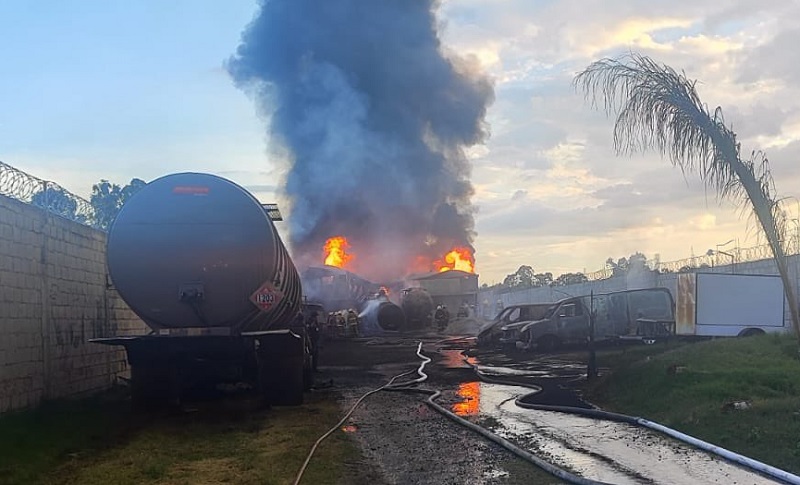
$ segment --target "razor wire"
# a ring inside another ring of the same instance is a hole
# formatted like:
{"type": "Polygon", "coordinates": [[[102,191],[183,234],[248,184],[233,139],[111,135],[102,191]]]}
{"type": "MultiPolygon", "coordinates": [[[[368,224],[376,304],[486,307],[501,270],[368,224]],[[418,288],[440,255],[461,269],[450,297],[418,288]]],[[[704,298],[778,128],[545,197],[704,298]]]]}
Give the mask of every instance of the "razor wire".
{"type": "MultiPolygon", "coordinates": [[[[744,248],[735,247],[724,251],[718,251],[667,262],[663,262],[658,259],[650,259],[646,261],[645,265],[649,270],[661,273],[674,273],[691,272],[704,269],[770,259],[774,257],[771,247],[767,243],[744,248]]],[[[788,256],[800,254],[800,228],[798,234],[792,235],[782,242],[785,255],[788,256]]],[[[599,270],[585,274],[588,281],[597,281],[612,278],[615,274],[612,268],[606,267],[599,270]]],[[[619,273],[623,273],[627,270],[623,269],[619,273]]]]}
{"type": "Polygon", "coordinates": [[[68,191],[57,183],[38,178],[0,161],[0,194],[37,207],[56,215],[88,226],[97,228],[98,219],[94,208],[89,201],[68,191]]]}

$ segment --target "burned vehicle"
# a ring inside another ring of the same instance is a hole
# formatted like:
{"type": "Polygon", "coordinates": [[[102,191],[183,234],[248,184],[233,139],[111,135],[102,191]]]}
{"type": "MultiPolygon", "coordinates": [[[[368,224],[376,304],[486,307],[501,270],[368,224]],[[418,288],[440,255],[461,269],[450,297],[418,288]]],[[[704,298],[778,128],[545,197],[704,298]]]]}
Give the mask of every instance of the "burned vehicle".
{"type": "Polygon", "coordinates": [[[499,340],[501,344],[548,352],[568,344],[584,344],[589,341],[590,329],[590,315],[594,312],[594,340],[599,341],[614,339],[621,340],[645,340],[649,341],[674,334],[675,316],[675,305],[671,293],[665,288],[631,290],[590,296],[573,297],[562,300],[552,306],[541,319],[535,321],[511,323],[502,327],[502,333],[499,340]]]}
{"type": "MultiPolygon", "coordinates": [[[[537,303],[535,304],[522,304],[509,306],[499,312],[495,318],[480,328],[477,337],[477,343],[479,347],[492,347],[500,344],[501,330],[504,326],[520,323],[526,323],[543,318],[547,310],[552,307],[553,303],[537,303]]],[[[514,345],[516,340],[509,344],[514,345]]]]}

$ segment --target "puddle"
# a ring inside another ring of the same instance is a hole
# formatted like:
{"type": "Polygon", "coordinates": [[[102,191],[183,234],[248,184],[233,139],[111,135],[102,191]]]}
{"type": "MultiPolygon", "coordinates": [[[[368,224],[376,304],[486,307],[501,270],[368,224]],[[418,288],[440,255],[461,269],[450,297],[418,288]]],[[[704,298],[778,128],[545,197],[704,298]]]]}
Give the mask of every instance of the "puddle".
{"type": "Polygon", "coordinates": [[[448,368],[454,369],[467,368],[471,368],[471,366],[464,362],[465,357],[470,364],[476,364],[477,362],[476,357],[466,357],[463,355],[461,350],[455,349],[449,349],[445,350],[439,350],[439,352],[443,358],[441,364],[448,368]]]}
{"type": "Polygon", "coordinates": [[[480,411],[480,400],[481,382],[469,382],[460,384],[456,394],[462,401],[454,404],[451,407],[452,412],[459,416],[465,417],[478,415],[480,411]]]}
{"type": "Polygon", "coordinates": [[[618,484],[639,484],[643,483],[664,484],[758,484],[777,483],[719,458],[654,432],[631,425],[553,412],[529,410],[514,405],[514,399],[527,391],[518,387],[480,382],[470,382],[460,385],[456,394],[462,400],[451,407],[458,415],[484,418],[491,417],[496,424],[494,431],[553,463],[573,471],[586,478],[618,484]]]}

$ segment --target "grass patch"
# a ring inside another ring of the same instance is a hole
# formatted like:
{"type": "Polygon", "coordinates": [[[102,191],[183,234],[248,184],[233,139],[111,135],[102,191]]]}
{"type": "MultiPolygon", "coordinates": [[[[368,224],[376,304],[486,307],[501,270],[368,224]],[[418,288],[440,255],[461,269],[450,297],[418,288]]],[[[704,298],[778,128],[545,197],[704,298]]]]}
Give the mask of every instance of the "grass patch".
{"type": "Polygon", "coordinates": [[[607,409],[647,418],[731,450],[795,473],[800,473],[800,362],[797,358],[797,341],[791,336],[774,334],[742,339],[723,339],[678,345],[660,345],[636,347],[622,352],[603,352],[598,357],[600,365],[611,368],[611,373],[589,389],[589,398],[607,409]],[[735,401],[746,401],[752,405],[749,409],[731,410],[728,404],[735,401]]]}
{"type": "Polygon", "coordinates": [[[117,407],[108,405],[110,400],[118,399],[113,392],[105,395],[79,401],[45,402],[37,410],[13,413],[0,418],[0,484],[26,484],[36,482],[44,470],[51,469],[62,461],[71,459],[91,450],[102,448],[105,443],[111,439],[111,431],[117,428],[117,423],[121,423],[125,411],[117,407]]]}
{"type": "MultiPolygon", "coordinates": [[[[170,484],[219,483],[254,484],[290,484],[314,441],[339,419],[340,412],[335,395],[311,394],[303,406],[257,410],[247,400],[201,403],[196,412],[171,416],[139,416],[130,414],[124,401],[96,406],[85,403],[62,403],[51,409],[46,408],[0,419],[1,483],[7,484],[170,484]],[[34,435],[26,439],[25,451],[14,452],[14,446],[32,423],[36,423],[34,435]],[[8,430],[15,430],[13,438],[8,430]]],[[[335,433],[318,449],[304,477],[304,483],[348,483],[348,463],[356,462],[360,457],[357,447],[344,433],[335,433]]]]}

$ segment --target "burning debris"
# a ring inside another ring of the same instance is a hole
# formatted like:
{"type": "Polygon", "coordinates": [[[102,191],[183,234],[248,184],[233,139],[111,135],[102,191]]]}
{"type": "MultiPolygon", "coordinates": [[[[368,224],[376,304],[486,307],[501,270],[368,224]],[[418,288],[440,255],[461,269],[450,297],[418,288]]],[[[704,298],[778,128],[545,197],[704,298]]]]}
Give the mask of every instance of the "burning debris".
{"type": "Polygon", "coordinates": [[[474,236],[471,169],[463,149],[483,142],[488,135],[484,117],[493,97],[492,83],[473,64],[446,51],[441,44],[436,16],[438,0],[325,0],[262,0],[256,17],[243,33],[241,45],[227,67],[237,84],[254,95],[261,113],[269,119],[271,144],[277,157],[286,163],[286,194],[291,202],[290,239],[296,262],[305,267],[319,264],[319,251],[332,236],[343,235],[354,258],[343,260],[341,265],[373,281],[396,281],[411,273],[474,265],[471,246],[474,236]],[[469,257],[460,252],[436,267],[433,263],[455,248],[469,248],[469,257]]]}

